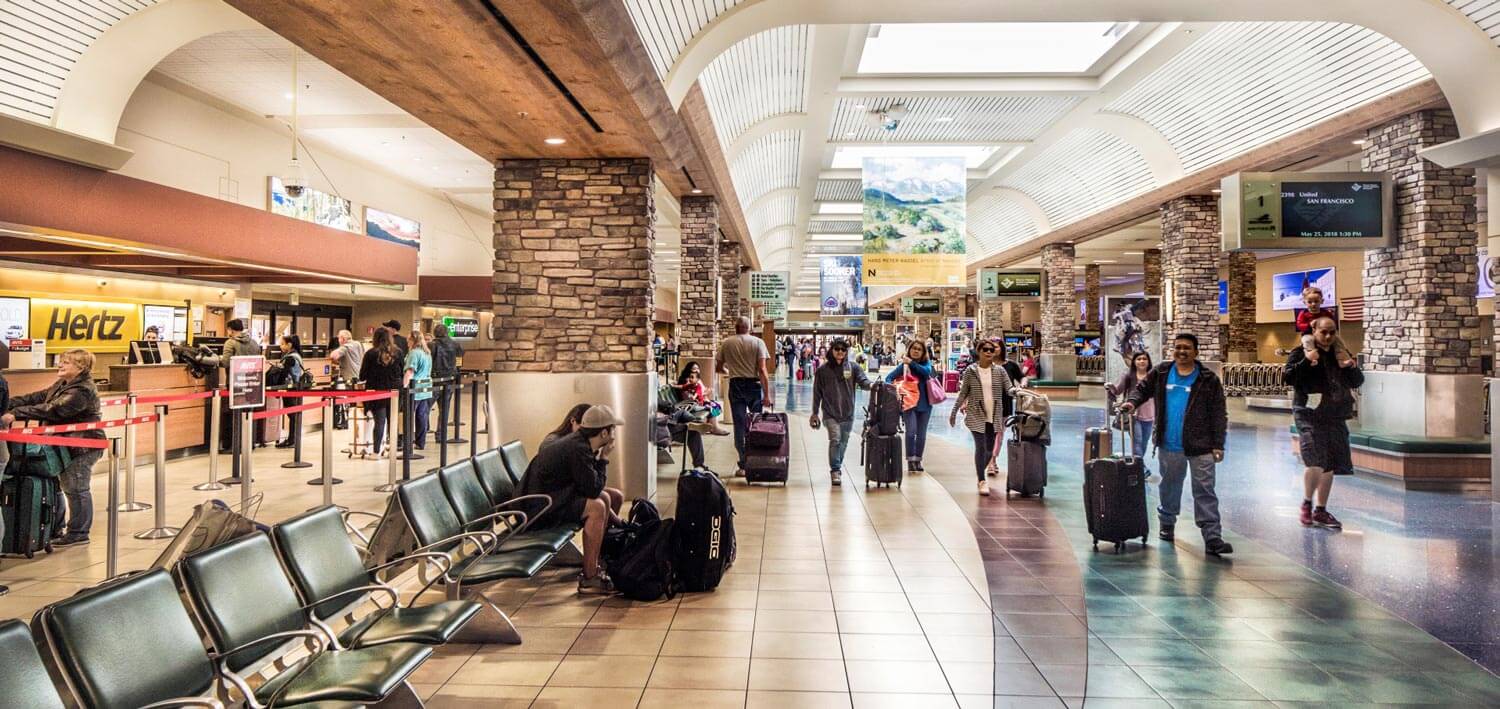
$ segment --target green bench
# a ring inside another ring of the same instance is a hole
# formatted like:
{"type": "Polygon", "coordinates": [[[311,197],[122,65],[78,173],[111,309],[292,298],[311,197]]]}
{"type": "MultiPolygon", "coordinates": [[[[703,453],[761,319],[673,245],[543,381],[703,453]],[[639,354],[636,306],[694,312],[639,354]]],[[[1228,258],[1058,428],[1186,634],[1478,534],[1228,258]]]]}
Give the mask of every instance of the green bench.
{"type": "MultiPolygon", "coordinates": [[[[1368,431],[1350,430],[1350,441],[1355,469],[1400,480],[1407,489],[1461,489],[1470,484],[1481,484],[1489,480],[1491,448],[1488,440],[1473,438],[1438,438],[1368,431]]],[[[1294,423],[1290,428],[1294,453],[1300,447],[1297,428],[1294,423]]]]}
{"type": "MultiPolygon", "coordinates": [[[[1485,439],[1469,438],[1433,438],[1400,434],[1368,432],[1356,430],[1350,430],[1350,442],[1352,446],[1361,447],[1407,455],[1488,455],[1491,451],[1489,441],[1485,439]]],[[[1291,434],[1298,435],[1297,425],[1293,424],[1288,427],[1291,434]]]]}

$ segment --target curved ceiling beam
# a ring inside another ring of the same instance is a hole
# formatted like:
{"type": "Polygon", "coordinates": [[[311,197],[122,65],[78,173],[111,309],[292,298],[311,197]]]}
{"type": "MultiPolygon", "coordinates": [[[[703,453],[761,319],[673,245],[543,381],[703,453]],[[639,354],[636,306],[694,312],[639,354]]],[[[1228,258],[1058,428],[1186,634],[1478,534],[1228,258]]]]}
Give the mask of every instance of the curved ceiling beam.
{"type": "Polygon", "coordinates": [[[734,162],[740,154],[757,140],[768,135],[785,130],[798,130],[805,131],[808,127],[808,116],[804,113],[782,113],[765,118],[753,124],[732,140],[725,152],[730,163],[734,162]]]}
{"type": "Polygon", "coordinates": [[[1167,184],[1185,175],[1181,160],[1174,148],[1162,133],[1149,123],[1135,116],[1116,112],[1100,111],[1089,118],[1085,123],[1112,134],[1137,150],[1149,167],[1156,185],[1167,184]]]}
{"type": "Polygon", "coordinates": [[[998,187],[990,192],[991,197],[1006,199],[1015,203],[1023,209],[1030,217],[1035,225],[1037,235],[1051,230],[1050,220],[1038,202],[1028,194],[1020,190],[1009,187],[998,187]]]}
{"type": "Polygon", "coordinates": [[[799,192],[799,188],[794,186],[785,186],[772,189],[757,197],[749,203],[745,205],[743,210],[747,215],[753,213],[766,202],[776,197],[788,195],[796,196],[799,192]]]}
{"type": "Polygon", "coordinates": [[[55,128],[101,141],[114,143],[120,119],[127,104],[144,77],[172,52],[196,39],[226,31],[261,28],[259,24],[220,0],[165,0],[144,10],[135,13],[106,30],[79,58],[64,83],[53,114],[52,124],[55,128]]]}
{"type": "Polygon", "coordinates": [[[1285,21],[1326,21],[1350,23],[1377,31],[1408,49],[1432,74],[1452,106],[1461,134],[1468,137],[1500,126],[1500,91],[1493,91],[1493,77],[1500,76],[1500,49],[1480,27],[1448,4],[1431,0],[1386,0],[1377,4],[1361,0],[1218,0],[1118,0],[1108,3],[1057,3],[1053,0],[1013,0],[1003,3],[977,3],[970,0],[929,0],[919,3],[902,0],[747,0],[717,17],[686,45],[663,80],[671,103],[678,106],[700,74],[712,60],[740,40],[774,27],[791,24],[834,25],[881,23],[1116,21],[1123,17],[1158,22],[1285,21]]]}
{"type": "Polygon", "coordinates": [[[757,236],[754,240],[758,251],[764,246],[767,252],[773,252],[785,248],[791,248],[795,240],[795,228],[790,224],[776,226],[757,236]],[[783,238],[774,238],[779,234],[785,234],[783,238]]]}

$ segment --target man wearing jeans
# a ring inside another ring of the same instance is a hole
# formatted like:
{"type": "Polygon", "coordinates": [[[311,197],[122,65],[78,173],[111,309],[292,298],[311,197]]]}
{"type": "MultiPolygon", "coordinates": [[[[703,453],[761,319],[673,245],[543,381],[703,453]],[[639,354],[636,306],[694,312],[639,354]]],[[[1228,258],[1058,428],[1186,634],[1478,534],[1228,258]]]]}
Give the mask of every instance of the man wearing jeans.
{"type": "Polygon", "coordinates": [[[763,340],[750,334],[751,320],[747,316],[736,319],[736,334],[720,343],[716,357],[716,372],[728,375],[730,408],[732,414],[735,446],[738,456],[736,477],[745,477],[746,449],[746,436],[750,413],[761,413],[765,407],[773,406],[773,401],[767,365],[771,356],[763,340]]]}
{"type": "Polygon", "coordinates": [[[1183,481],[1191,469],[1195,520],[1203,535],[1207,554],[1218,556],[1232,553],[1232,546],[1223,540],[1215,487],[1216,463],[1222,461],[1227,429],[1227,414],[1223,387],[1217,376],[1198,362],[1198,340],[1194,334],[1182,333],[1173,338],[1173,360],[1154,367],[1119,408],[1129,412],[1149,401],[1157,401],[1157,423],[1153,438],[1158,449],[1162,480],[1159,484],[1159,538],[1166,542],[1174,541],[1175,523],[1180,510],[1183,481]]]}
{"type": "Polygon", "coordinates": [[[830,344],[828,360],[814,373],[812,407],[809,423],[814,430],[825,424],[829,442],[829,462],[832,485],[841,486],[842,464],[850,436],[855,410],[855,390],[871,388],[871,382],[861,366],[848,361],[848,343],[841,339],[830,344]],[[824,414],[820,420],[819,411],[824,414]]]}

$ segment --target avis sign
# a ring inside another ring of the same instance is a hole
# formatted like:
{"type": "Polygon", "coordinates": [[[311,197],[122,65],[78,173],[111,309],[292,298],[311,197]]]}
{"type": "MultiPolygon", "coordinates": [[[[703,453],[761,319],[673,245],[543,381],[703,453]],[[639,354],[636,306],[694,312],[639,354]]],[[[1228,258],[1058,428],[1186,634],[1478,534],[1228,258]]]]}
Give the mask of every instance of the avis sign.
{"type": "Polygon", "coordinates": [[[142,329],[140,306],[132,303],[118,303],[37,298],[32,300],[30,332],[49,341],[51,347],[58,350],[80,348],[98,352],[126,351],[130,340],[139,338],[142,329]]]}

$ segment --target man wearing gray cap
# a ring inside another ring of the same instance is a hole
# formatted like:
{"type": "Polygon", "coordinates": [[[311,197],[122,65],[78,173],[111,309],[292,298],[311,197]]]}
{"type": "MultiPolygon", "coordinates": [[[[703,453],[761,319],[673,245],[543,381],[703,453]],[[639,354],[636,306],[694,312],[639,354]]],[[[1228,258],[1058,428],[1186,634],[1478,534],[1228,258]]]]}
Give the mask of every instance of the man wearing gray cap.
{"type": "Polygon", "coordinates": [[[536,528],[565,524],[583,526],[583,569],[579,577],[578,590],[580,594],[614,594],[613,584],[600,566],[600,551],[605,530],[616,519],[606,488],[608,458],[615,448],[618,429],[624,423],[607,405],[594,405],[584,412],[577,430],[541,449],[529,465],[520,483],[520,495],[543,494],[551,498],[553,504],[545,509],[528,511],[536,528]]]}

